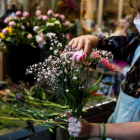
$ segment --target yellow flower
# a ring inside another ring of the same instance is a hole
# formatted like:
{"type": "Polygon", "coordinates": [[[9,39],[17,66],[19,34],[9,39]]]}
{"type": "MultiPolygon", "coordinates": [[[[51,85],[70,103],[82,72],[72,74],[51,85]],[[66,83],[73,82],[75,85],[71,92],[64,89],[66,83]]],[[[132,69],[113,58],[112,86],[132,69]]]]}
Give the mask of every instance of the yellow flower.
{"type": "Polygon", "coordinates": [[[15,34],[13,34],[13,29],[10,27],[6,27],[6,28],[9,32],[10,37],[11,36],[15,34]]]}
{"type": "Polygon", "coordinates": [[[5,39],[5,35],[2,33],[0,33],[0,37],[1,39],[5,39]]]}

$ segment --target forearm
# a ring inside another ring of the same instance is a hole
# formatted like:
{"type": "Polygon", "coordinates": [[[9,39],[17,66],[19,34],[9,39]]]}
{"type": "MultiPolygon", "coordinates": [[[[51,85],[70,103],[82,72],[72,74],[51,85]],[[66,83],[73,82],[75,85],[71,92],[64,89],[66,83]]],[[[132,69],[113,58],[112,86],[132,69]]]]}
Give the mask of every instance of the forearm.
{"type": "MultiPolygon", "coordinates": [[[[127,140],[139,140],[140,138],[140,122],[126,122],[128,123],[123,123],[109,124],[105,124],[105,133],[104,137],[109,138],[113,138],[127,140]]],[[[93,137],[97,137],[99,136],[99,132],[98,125],[99,124],[91,123],[92,130],[90,136],[93,137]]],[[[103,126],[104,125],[100,124],[100,129],[102,135],[103,130],[103,126]]]]}

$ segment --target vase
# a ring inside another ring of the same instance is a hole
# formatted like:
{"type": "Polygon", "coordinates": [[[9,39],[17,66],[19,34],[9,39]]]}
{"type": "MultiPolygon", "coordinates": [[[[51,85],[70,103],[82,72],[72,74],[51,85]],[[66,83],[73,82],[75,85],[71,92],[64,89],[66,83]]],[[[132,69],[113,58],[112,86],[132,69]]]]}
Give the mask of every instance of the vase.
{"type": "Polygon", "coordinates": [[[46,54],[44,58],[44,50],[39,48],[33,48],[32,46],[28,45],[12,45],[8,51],[7,52],[8,69],[8,76],[10,76],[12,82],[17,83],[18,85],[19,81],[28,82],[31,87],[35,82],[33,75],[26,75],[26,70],[28,67],[29,66],[39,62],[45,61],[44,60],[47,56],[46,54]]]}

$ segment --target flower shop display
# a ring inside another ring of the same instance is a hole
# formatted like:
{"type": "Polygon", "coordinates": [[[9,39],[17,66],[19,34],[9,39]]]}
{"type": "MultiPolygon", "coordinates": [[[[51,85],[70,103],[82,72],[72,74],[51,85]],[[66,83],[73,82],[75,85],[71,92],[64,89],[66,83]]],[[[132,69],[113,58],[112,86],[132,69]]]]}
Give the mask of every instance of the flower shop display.
{"type": "Polygon", "coordinates": [[[25,74],[27,66],[42,61],[46,58],[52,53],[56,53],[63,50],[63,46],[65,46],[67,42],[66,33],[70,32],[73,26],[73,24],[66,20],[64,15],[61,15],[57,13],[55,13],[51,10],[48,10],[47,14],[46,15],[42,14],[40,10],[37,10],[34,17],[30,16],[29,12],[25,12],[17,11],[15,17],[10,16],[5,19],[4,22],[7,26],[8,27],[4,28],[0,34],[0,49],[1,51],[5,50],[5,47],[7,49],[8,61],[10,68],[10,75],[12,78],[13,82],[16,82],[20,80],[29,81],[27,80],[32,78],[25,75],[25,74]]]}
{"type": "MultiPolygon", "coordinates": [[[[36,82],[36,86],[42,86],[47,84],[65,101],[65,105],[68,105],[70,111],[72,115],[78,119],[80,117],[83,107],[84,106],[88,96],[89,96],[91,91],[96,91],[99,89],[98,84],[101,80],[104,72],[109,70],[114,71],[116,70],[116,67],[112,64],[109,61],[113,59],[113,55],[109,52],[106,51],[94,50],[92,54],[92,58],[90,55],[86,55],[82,50],[74,52],[69,48],[66,46],[63,53],[60,54],[60,56],[51,56],[43,62],[41,63],[35,64],[31,66],[27,69],[27,74],[34,74],[36,82]],[[94,84],[93,86],[89,87],[88,88],[88,83],[87,78],[89,70],[90,67],[94,68],[94,72],[96,72],[96,66],[101,63],[104,67],[104,68],[101,75],[94,84]],[[82,71],[84,70],[86,74],[85,75],[81,75],[81,71],[82,71]]],[[[110,83],[106,82],[108,83],[103,83],[109,85],[110,85],[110,83]]]]}

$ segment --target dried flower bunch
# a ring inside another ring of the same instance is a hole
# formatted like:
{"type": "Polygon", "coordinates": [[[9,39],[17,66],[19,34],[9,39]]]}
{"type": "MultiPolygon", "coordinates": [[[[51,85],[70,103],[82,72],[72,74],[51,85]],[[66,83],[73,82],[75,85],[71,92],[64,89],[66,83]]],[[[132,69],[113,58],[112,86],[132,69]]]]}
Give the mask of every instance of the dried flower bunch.
{"type": "Polygon", "coordinates": [[[8,27],[4,28],[0,34],[0,46],[1,48],[7,46],[5,47],[9,47],[12,45],[31,45],[31,46],[36,48],[38,47],[42,49],[42,48],[46,48],[48,51],[47,46],[51,46],[52,42],[53,43],[55,42],[50,41],[50,37],[48,36],[48,32],[49,33],[53,34],[54,33],[57,38],[57,41],[61,42],[63,45],[64,46],[65,46],[67,41],[66,37],[66,33],[69,33],[73,25],[73,24],[68,21],[65,20],[65,16],[57,13],[55,14],[52,10],[48,10],[47,14],[45,15],[42,14],[40,10],[36,10],[34,18],[33,16],[32,18],[28,12],[25,12],[17,11],[15,17],[10,16],[5,19],[4,22],[7,26],[8,27]]]}
{"type": "Polygon", "coordinates": [[[65,105],[68,105],[71,112],[73,116],[78,118],[81,114],[84,105],[88,96],[91,91],[97,91],[99,87],[97,85],[100,81],[103,75],[104,71],[103,69],[102,75],[98,78],[97,82],[91,87],[89,89],[87,79],[89,68],[91,67],[95,68],[94,72],[96,69],[97,64],[102,63],[105,67],[106,70],[110,70],[115,71],[115,66],[109,63],[110,62],[108,61],[113,59],[113,55],[109,52],[105,51],[94,50],[91,55],[86,55],[83,51],[83,50],[72,52],[71,48],[66,47],[63,52],[58,56],[51,56],[42,63],[35,64],[31,66],[27,69],[27,74],[35,74],[36,86],[41,86],[45,84],[47,84],[57,93],[65,100],[65,105]],[[83,70],[87,73],[83,76],[81,75],[81,71],[84,71],[83,70]]]}

